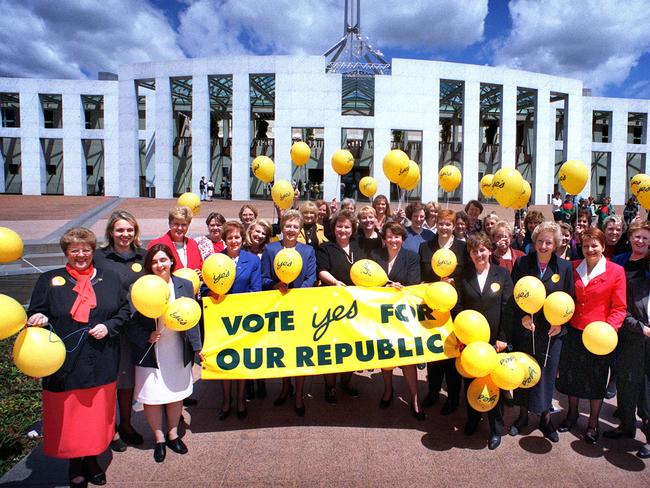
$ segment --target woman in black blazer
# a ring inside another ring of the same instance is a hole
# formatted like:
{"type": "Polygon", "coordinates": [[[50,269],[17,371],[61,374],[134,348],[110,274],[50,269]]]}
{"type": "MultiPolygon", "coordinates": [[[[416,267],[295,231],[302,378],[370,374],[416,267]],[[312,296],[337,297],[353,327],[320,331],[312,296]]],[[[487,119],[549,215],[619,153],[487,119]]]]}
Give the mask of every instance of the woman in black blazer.
{"type": "Polygon", "coordinates": [[[646,444],[639,449],[637,456],[644,459],[650,458],[650,328],[648,315],[650,295],[650,270],[646,267],[645,276],[640,275],[628,282],[627,293],[627,314],[619,333],[619,360],[617,372],[617,381],[618,391],[617,404],[621,423],[617,428],[603,433],[605,437],[614,439],[623,438],[634,438],[636,433],[636,416],[637,404],[642,423],[642,430],[646,437],[646,444]]]}
{"type": "MultiPolygon", "coordinates": [[[[528,411],[540,415],[539,427],[545,437],[554,442],[558,442],[559,438],[550,418],[550,411],[558,368],[563,336],[567,333],[564,326],[551,327],[541,310],[532,317],[516,306],[512,337],[514,350],[521,351],[534,356],[541,368],[541,378],[533,388],[527,389],[518,388],[513,392],[514,403],[520,407],[519,417],[511,427],[509,433],[515,437],[528,423],[528,411]],[[533,352],[533,340],[536,344],[533,352]],[[548,357],[545,356],[548,347],[548,357]]],[[[569,261],[554,254],[562,240],[561,228],[556,222],[544,222],[536,227],[532,234],[533,252],[517,259],[512,272],[512,281],[516,284],[519,279],[526,276],[534,276],[540,279],[544,285],[547,296],[556,291],[564,291],[573,297],[575,293],[572,267],[569,261]]]]}
{"type": "MultiPolygon", "coordinates": [[[[503,351],[507,346],[509,340],[514,308],[513,284],[508,271],[504,268],[491,263],[491,248],[492,244],[490,239],[484,232],[478,232],[467,235],[467,247],[472,264],[467,266],[463,278],[457,282],[458,302],[452,313],[453,318],[462,310],[471,309],[483,314],[490,326],[490,337],[489,341],[495,348],[497,352],[503,351]]],[[[503,428],[503,402],[501,398],[496,406],[488,412],[488,417],[490,429],[488,444],[490,450],[496,449],[500,444],[501,435],[503,428]]],[[[464,430],[466,436],[472,435],[478,427],[481,417],[481,413],[468,406],[468,420],[464,430]]],[[[471,380],[467,380],[465,384],[467,389],[471,380]]]]}
{"type": "MultiPolygon", "coordinates": [[[[420,276],[419,259],[417,254],[401,247],[407,236],[406,229],[398,222],[387,222],[382,227],[381,235],[386,247],[373,252],[372,257],[387,273],[389,280],[387,285],[399,290],[404,286],[420,284],[420,276]]],[[[420,408],[417,390],[417,373],[416,364],[401,366],[411,397],[411,412],[417,420],[425,420],[425,415],[420,408]]],[[[380,408],[387,408],[393,399],[392,370],[382,370],[385,389],[380,402],[380,408]]]]}

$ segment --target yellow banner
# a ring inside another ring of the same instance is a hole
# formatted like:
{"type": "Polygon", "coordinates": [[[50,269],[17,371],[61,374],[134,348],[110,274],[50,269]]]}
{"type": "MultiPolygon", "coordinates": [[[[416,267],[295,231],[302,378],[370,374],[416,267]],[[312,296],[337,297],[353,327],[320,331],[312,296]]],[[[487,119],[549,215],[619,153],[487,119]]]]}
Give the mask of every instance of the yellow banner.
{"type": "Polygon", "coordinates": [[[424,291],[427,285],[415,285],[399,291],[391,288],[331,287],[292,289],[285,295],[275,291],[227,295],[216,299],[209,297],[203,299],[205,329],[203,379],[253,379],[322,374],[380,368],[422,363],[455,357],[459,355],[458,345],[449,313],[432,312],[423,301],[424,291]]]}

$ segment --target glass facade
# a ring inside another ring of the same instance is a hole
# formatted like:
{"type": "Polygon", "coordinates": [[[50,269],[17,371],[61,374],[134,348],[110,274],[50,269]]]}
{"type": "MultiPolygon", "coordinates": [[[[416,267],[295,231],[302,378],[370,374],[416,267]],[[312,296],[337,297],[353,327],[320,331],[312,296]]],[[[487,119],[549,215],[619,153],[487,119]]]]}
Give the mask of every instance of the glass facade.
{"type": "MultiPolygon", "coordinates": [[[[251,139],[249,168],[252,160],[259,156],[264,155],[274,160],[274,138],[273,129],[275,118],[275,74],[254,74],[249,76],[250,115],[251,139]]],[[[250,193],[250,198],[268,198],[270,194],[270,186],[262,182],[253,175],[249,169],[250,193]]]]}
{"type": "MultiPolygon", "coordinates": [[[[444,166],[450,164],[458,166],[462,173],[463,167],[462,162],[463,140],[464,94],[465,86],[463,81],[453,80],[440,80],[439,116],[439,159],[438,170],[444,166]]],[[[462,184],[455,191],[450,194],[439,188],[438,195],[438,200],[461,201],[462,191],[462,184]]]]}

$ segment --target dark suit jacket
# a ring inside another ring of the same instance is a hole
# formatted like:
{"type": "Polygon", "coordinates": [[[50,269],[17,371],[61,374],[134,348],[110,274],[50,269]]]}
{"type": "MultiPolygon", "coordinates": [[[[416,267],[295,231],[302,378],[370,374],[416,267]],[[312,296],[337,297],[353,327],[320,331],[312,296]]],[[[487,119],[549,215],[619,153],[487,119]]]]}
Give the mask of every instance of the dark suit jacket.
{"type": "MultiPolygon", "coordinates": [[[[431,260],[434,253],[440,248],[437,237],[432,240],[421,244],[419,250],[420,268],[421,278],[423,282],[430,283],[439,281],[440,279],[433,271],[431,264],[431,260]]],[[[470,260],[469,255],[467,251],[465,242],[455,238],[450,249],[455,254],[457,261],[457,267],[450,277],[456,281],[463,275],[463,271],[466,265],[470,260]]]]}
{"type": "Polygon", "coordinates": [[[398,282],[405,286],[420,284],[420,269],[418,256],[417,254],[402,247],[395,259],[394,264],[390,273],[388,273],[388,250],[384,248],[374,251],[371,258],[381,266],[388,274],[389,281],[398,282]]]}
{"type": "MultiPolygon", "coordinates": [[[[158,368],[158,363],[155,351],[156,347],[150,347],[149,339],[150,333],[156,329],[156,320],[144,316],[136,311],[129,323],[127,329],[127,336],[129,340],[133,345],[132,350],[132,362],[137,366],[158,368]]],[[[201,341],[199,323],[192,328],[184,332],[178,332],[183,335],[184,345],[183,357],[185,366],[192,361],[195,353],[201,350],[201,341]]],[[[171,275],[174,286],[175,298],[188,297],[194,299],[194,292],[192,283],[185,279],[171,275]]]]}
{"type": "Polygon", "coordinates": [[[458,294],[458,301],[452,312],[453,319],[461,310],[470,309],[482,313],[488,321],[490,328],[490,344],[494,345],[496,341],[509,342],[510,338],[514,308],[513,283],[507,270],[491,263],[487,278],[482,293],[479,287],[476,270],[471,261],[467,266],[463,275],[456,283],[456,287],[458,294]]]}
{"type": "Polygon", "coordinates": [[[644,375],[650,366],[650,338],[643,334],[643,326],[648,326],[649,322],[648,311],[648,303],[650,291],[650,274],[630,280],[627,289],[627,314],[619,333],[617,379],[624,381],[638,383],[643,382],[644,375]]]}
{"type": "MultiPolygon", "coordinates": [[[[239,256],[236,266],[235,278],[232,286],[228,293],[240,293],[262,291],[261,278],[261,266],[260,259],[254,254],[242,249],[239,256]]],[[[226,254],[226,249],[221,253],[226,254]]]]}

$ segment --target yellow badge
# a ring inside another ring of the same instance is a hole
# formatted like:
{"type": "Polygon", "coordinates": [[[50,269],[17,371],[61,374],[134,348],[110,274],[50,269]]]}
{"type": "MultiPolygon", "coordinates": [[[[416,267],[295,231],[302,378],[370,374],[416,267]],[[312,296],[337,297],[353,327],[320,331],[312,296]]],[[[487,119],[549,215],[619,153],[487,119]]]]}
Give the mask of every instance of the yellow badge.
{"type": "Polygon", "coordinates": [[[52,286],[63,286],[66,282],[66,280],[61,276],[56,276],[52,278],[51,282],[52,286]]]}
{"type": "Polygon", "coordinates": [[[490,289],[495,293],[499,292],[501,288],[499,284],[497,283],[492,283],[490,289]]]}
{"type": "Polygon", "coordinates": [[[133,263],[131,267],[132,271],[137,273],[141,271],[142,271],[142,265],[139,263],[133,263]]]}
{"type": "Polygon", "coordinates": [[[556,273],[551,276],[551,279],[553,283],[558,283],[560,281],[560,277],[559,274],[556,273]]]}

